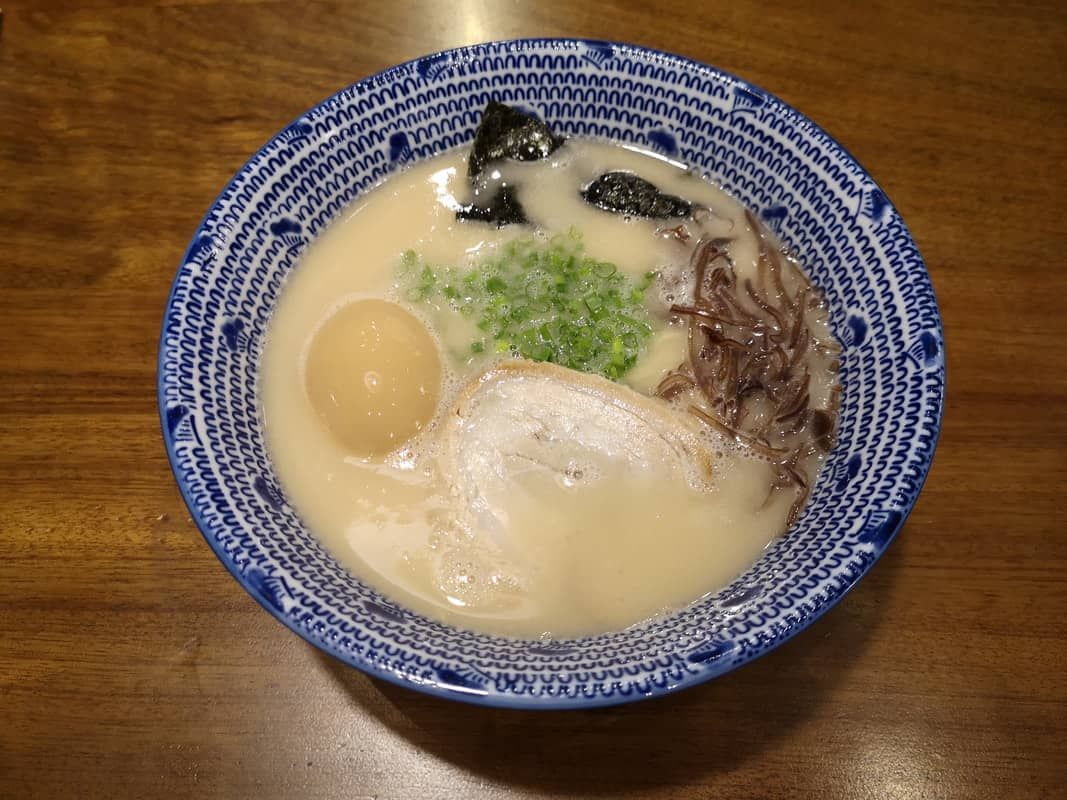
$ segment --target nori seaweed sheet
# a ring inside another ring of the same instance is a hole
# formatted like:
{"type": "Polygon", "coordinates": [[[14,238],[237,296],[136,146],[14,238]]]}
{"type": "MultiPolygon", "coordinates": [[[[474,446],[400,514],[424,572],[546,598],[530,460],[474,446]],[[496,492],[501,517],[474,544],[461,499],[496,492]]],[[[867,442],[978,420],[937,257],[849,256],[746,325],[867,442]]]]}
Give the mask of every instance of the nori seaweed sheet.
{"type": "Polygon", "coordinates": [[[587,186],[581,193],[586,201],[608,212],[658,219],[689,217],[692,212],[692,203],[679,197],[662,193],[654,184],[632,173],[613,171],[600,176],[587,186]]]}
{"type": "Polygon", "coordinates": [[[481,206],[474,204],[467,206],[456,212],[456,218],[461,219],[496,223],[499,228],[509,224],[527,224],[528,219],[522,206],[517,197],[514,186],[501,186],[487,205],[481,206]]]}
{"type": "Polygon", "coordinates": [[[544,159],[559,147],[564,141],[562,137],[557,137],[546,124],[536,118],[492,99],[486,107],[476,133],[468,164],[469,178],[473,181],[490,162],[505,158],[522,161],[532,161],[544,159]]]}

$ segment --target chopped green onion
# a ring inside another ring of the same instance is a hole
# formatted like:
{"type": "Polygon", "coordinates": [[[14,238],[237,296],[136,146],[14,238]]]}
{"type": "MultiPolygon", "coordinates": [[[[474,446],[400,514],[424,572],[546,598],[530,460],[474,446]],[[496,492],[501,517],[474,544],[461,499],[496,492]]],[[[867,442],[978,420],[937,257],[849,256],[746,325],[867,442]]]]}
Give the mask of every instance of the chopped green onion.
{"type": "Polygon", "coordinates": [[[656,272],[648,272],[636,280],[619,271],[616,265],[585,256],[580,233],[573,228],[546,241],[531,236],[510,241],[473,268],[435,267],[424,262],[414,251],[404,251],[396,271],[398,288],[408,301],[432,303],[440,296],[449,302],[437,304],[442,312],[468,317],[487,338],[470,343],[470,352],[475,355],[486,352],[511,353],[539,361],[552,361],[574,369],[597,373],[616,380],[632,367],[654,330],[644,304],[645,291],[655,279],[656,272]]]}

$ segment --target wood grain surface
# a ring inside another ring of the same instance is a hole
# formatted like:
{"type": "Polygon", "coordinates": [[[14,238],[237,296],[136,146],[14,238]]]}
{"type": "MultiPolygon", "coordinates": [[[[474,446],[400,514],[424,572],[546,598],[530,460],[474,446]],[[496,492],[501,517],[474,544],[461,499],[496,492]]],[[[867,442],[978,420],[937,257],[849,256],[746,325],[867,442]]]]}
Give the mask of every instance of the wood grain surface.
{"type": "Polygon", "coordinates": [[[353,3],[214,0],[38,0],[4,3],[0,68],[0,797],[447,798],[533,796],[788,798],[986,798],[1067,796],[1067,323],[1067,202],[1067,6],[1061,3],[923,2],[691,3],[562,0],[353,3]],[[184,248],[217,190],[268,137],[319,99],[381,68],[443,47],[528,35],[580,35],[637,42],[716,64],[768,89],[820,123],[865,165],[899,207],[928,263],[945,318],[949,394],[943,434],[930,479],[904,531],[870,575],[818,624],[768,656],[720,680],[659,701],[594,712],[524,713],[464,707],[382,685],[323,656],[267,616],[223,570],[189,519],[166,464],[155,407],[155,357],[163,304],[184,248]]]}

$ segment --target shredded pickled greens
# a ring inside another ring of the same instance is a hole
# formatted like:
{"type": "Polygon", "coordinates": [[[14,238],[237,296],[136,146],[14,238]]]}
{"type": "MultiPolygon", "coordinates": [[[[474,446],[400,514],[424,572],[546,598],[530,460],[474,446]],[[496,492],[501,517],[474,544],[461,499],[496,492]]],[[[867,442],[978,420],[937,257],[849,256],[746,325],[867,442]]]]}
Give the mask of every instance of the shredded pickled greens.
{"type": "Polygon", "coordinates": [[[645,293],[655,276],[651,271],[638,280],[620,272],[614,264],[585,255],[581,234],[574,229],[546,240],[531,236],[511,241],[471,269],[427,264],[415,251],[404,252],[397,270],[397,284],[407,301],[429,304],[471,320],[482,334],[469,343],[470,353],[507,353],[618,379],[634,365],[653,331],[644,303],[645,293]]]}

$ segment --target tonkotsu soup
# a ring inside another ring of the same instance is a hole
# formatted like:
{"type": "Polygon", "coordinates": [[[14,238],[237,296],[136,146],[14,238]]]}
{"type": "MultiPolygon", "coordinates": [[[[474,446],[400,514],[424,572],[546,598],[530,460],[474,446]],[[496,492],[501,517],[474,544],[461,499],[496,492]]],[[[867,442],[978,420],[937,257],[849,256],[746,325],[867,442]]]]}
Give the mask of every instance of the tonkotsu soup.
{"type": "Polygon", "coordinates": [[[259,389],[270,453],[287,497],[314,534],[353,575],[409,609],[460,627],[518,638],[570,638],[623,629],[677,609],[721,588],[749,566],[796,519],[834,439],[838,406],[837,356],[822,295],[749,212],[710,182],[656,155],[600,141],[558,138],[543,123],[515,109],[491,102],[471,146],[429,159],[393,176],[348,208],[303,255],[279,298],[262,355],[259,389]]]}

